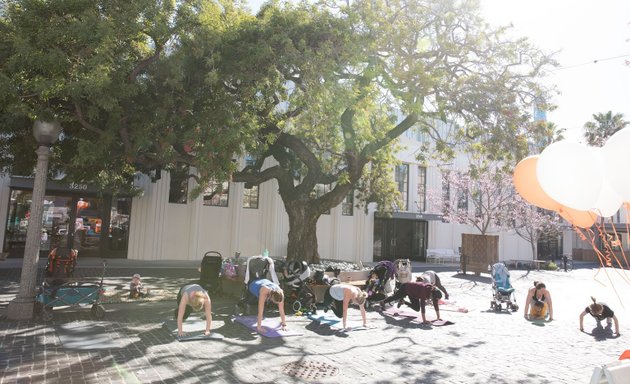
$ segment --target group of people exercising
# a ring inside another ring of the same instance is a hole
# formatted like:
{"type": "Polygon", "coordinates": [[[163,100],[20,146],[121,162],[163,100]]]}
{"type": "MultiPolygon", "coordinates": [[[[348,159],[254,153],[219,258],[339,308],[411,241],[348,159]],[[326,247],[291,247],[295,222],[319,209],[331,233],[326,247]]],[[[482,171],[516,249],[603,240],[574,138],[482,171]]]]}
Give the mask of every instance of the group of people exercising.
{"type": "MultiPolygon", "coordinates": [[[[426,302],[431,301],[435,310],[437,318],[440,320],[439,301],[442,297],[442,291],[447,301],[449,297],[438,276],[434,271],[425,271],[414,281],[402,283],[393,294],[379,303],[382,309],[388,303],[397,302],[398,308],[404,304],[421,313],[423,323],[427,323],[425,312],[426,302]]],[[[357,305],[361,312],[363,326],[367,326],[365,307],[367,293],[356,286],[345,283],[340,283],[328,287],[325,293],[323,305],[325,313],[330,309],[337,317],[342,319],[343,328],[347,330],[347,315],[350,304],[357,305]]],[[[181,288],[177,297],[177,307],[175,311],[179,336],[183,336],[183,322],[193,311],[205,313],[206,323],[205,336],[210,334],[212,325],[211,300],[207,291],[198,284],[190,284],[181,288]]],[[[257,300],[257,331],[263,335],[268,330],[262,326],[262,322],[265,304],[268,300],[277,305],[280,316],[282,330],[286,330],[286,321],[284,307],[284,293],[280,285],[266,278],[257,278],[247,284],[247,289],[257,300]]],[[[545,319],[549,321],[553,321],[553,303],[551,295],[544,283],[536,281],[533,287],[528,290],[524,312],[525,318],[531,320],[545,319]]],[[[579,317],[579,328],[583,332],[583,319],[586,314],[593,316],[598,322],[606,320],[609,325],[614,321],[615,335],[619,335],[619,325],[618,320],[613,311],[606,304],[598,302],[591,296],[593,303],[586,307],[579,317]]]]}
{"type": "MultiPolygon", "coordinates": [[[[524,312],[524,318],[531,320],[544,320],[553,321],[553,303],[551,295],[543,282],[534,281],[534,285],[528,291],[526,298],[524,312]]],[[[619,336],[619,323],[617,317],[607,304],[603,303],[597,302],[595,298],[591,297],[592,303],[584,309],[584,310],[579,316],[579,327],[580,331],[584,331],[583,324],[584,317],[589,314],[596,319],[598,326],[601,321],[606,320],[608,327],[614,323],[615,329],[614,334],[619,336]]]]}

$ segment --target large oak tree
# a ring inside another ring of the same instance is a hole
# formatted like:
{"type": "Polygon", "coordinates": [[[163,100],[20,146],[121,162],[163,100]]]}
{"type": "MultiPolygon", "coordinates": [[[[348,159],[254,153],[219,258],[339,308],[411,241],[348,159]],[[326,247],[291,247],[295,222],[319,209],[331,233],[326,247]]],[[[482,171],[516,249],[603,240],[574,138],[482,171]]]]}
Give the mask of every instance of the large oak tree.
{"type": "Polygon", "coordinates": [[[454,146],[463,142],[496,160],[521,157],[527,146],[529,111],[534,100],[543,104],[548,95],[538,82],[551,60],[523,39],[509,38],[504,28],[492,29],[481,19],[475,1],[388,0],[325,1],[312,6],[266,4],[255,18],[230,1],[12,0],[0,12],[0,120],[1,166],[29,171],[35,156],[24,156],[34,145],[29,132],[34,118],[57,118],[63,123],[65,138],[56,148],[53,163],[62,165],[68,177],[96,180],[112,188],[126,183],[130,174],[185,164],[196,167],[201,187],[211,178],[258,184],[275,179],[290,222],[287,257],[317,262],[316,224],[321,214],[338,205],[353,189],[362,203],[377,202],[381,210],[396,198],[390,174],[397,137],[411,127],[433,137],[435,145],[421,154],[437,151],[451,156],[454,146]],[[233,156],[245,150],[257,161],[234,173],[233,156]],[[330,192],[317,195],[313,190],[319,185],[330,185],[330,192]]]}
{"type": "Polygon", "coordinates": [[[288,257],[313,261],[319,260],[315,225],[322,214],[338,204],[355,189],[361,202],[377,202],[380,209],[387,209],[396,195],[390,171],[394,160],[392,154],[397,137],[412,127],[432,137],[435,147],[425,149],[452,155],[454,146],[467,142],[470,148],[498,160],[519,159],[526,151],[531,107],[534,100],[546,100],[546,91],[537,83],[550,59],[522,39],[509,39],[503,29],[492,30],[479,16],[476,2],[466,1],[326,1],[313,8],[262,8],[255,24],[240,31],[229,50],[233,52],[257,52],[240,65],[259,66],[269,76],[256,95],[261,104],[258,113],[261,124],[257,146],[247,148],[258,161],[233,175],[234,181],[258,184],[275,179],[289,219],[288,257]],[[325,194],[313,193],[318,184],[331,185],[325,194]]]}

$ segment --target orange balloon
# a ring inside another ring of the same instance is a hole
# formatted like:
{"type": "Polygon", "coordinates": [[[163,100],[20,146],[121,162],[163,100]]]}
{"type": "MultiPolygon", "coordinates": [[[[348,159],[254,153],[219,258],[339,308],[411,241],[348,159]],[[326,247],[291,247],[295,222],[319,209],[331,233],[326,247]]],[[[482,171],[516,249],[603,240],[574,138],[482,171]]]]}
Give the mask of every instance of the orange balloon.
{"type": "Polygon", "coordinates": [[[539,156],[537,155],[533,155],[525,158],[518,163],[514,169],[513,180],[516,191],[528,202],[538,207],[550,210],[557,211],[562,205],[549,197],[539,184],[536,174],[536,168],[539,156]]]}
{"type": "Polygon", "coordinates": [[[565,206],[561,206],[558,210],[558,214],[566,220],[573,225],[580,228],[590,228],[596,221],[598,216],[595,212],[591,211],[582,211],[571,208],[565,206]]]}

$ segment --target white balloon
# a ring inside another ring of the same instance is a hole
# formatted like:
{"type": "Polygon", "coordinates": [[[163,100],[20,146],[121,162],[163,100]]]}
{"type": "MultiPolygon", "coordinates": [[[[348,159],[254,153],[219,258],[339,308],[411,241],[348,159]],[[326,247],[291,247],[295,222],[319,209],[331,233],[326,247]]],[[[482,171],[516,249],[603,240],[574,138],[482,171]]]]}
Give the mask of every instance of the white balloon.
{"type": "Polygon", "coordinates": [[[612,189],[618,193],[624,201],[630,201],[630,181],[628,165],[630,164],[630,128],[624,128],[613,135],[609,138],[603,148],[603,152],[605,165],[604,169],[612,189]]]}
{"type": "Polygon", "coordinates": [[[604,170],[603,175],[604,175],[601,189],[597,201],[592,209],[602,217],[609,217],[615,214],[619,209],[623,203],[623,199],[615,190],[612,186],[608,177],[607,167],[604,148],[592,147],[591,149],[598,161],[600,169],[604,170]]]}
{"type": "Polygon", "coordinates": [[[596,157],[587,146],[575,142],[565,141],[560,141],[550,145],[542,151],[538,160],[536,173],[541,187],[550,197],[563,205],[577,210],[586,211],[594,207],[597,202],[603,182],[603,174],[596,157]]]}

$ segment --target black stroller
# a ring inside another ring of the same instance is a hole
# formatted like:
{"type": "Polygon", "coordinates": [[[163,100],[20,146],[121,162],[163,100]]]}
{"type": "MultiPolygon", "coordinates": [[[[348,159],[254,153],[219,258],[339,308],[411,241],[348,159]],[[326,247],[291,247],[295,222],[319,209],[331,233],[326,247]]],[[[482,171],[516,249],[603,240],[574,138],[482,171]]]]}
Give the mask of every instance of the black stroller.
{"type": "Polygon", "coordinates": [[[365,289],[367,293],[367,298],[366,305],[370,305],[376,302],[380,302],[393,294],[395,286],[396,265],[390,261],[379,261],[369,273],[368,278],[365,284],[365,289]]]}
{"type": "Polygon", "coordinates": [[[241,314],[246,315],[252,313],[251,307],[257,308],[258,300],[249,290],[249,284],[256,280],[266,278],[269,273],[273,282],[280,285],[275,268],[274,260],[267,256],[256,255],[249,258],[247,262],[244,282],[245,284],[244,290],[241,298],[237,304],[235,310],[235,314],[241,314]]]}
{"type": "Polygon", "coordinates": [[[309,285],[312,282],[311,277],[311,269],[305,261],[294,261],[289,263],[283,272],[284,276],[285,304],[289,306],[294,312],[303,312],[316,313],[316,297],[309,285]]]}
{"type": "Polygon", "coordinates": [[[200,280],[199,285],[208,291],[210,296],[223,294],[222,285],[220,278],[223,264],[222,255],[216,251],[209,251],[204,254],[201,265],[200,272],[200,280]]]}

